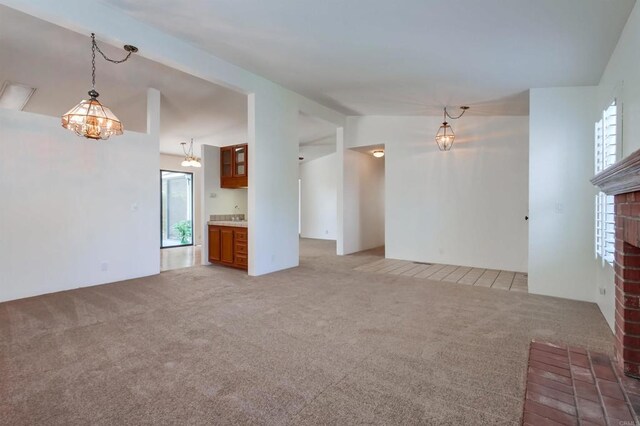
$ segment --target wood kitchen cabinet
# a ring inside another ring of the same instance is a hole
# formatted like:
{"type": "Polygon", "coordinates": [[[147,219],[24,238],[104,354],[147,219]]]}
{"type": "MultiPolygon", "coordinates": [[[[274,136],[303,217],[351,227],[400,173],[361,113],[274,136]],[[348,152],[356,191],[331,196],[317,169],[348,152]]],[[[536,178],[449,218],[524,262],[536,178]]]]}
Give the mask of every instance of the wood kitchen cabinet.
{"type": "Polygon", "coordinates": [[[246,188],[248,185],[248,144],[245,144],[229,146],[220,148],[220,179],[222,188],[246,188]]]}
{"type": "Polygon", "coordinates": [[[221,236],[220,238],[221,231],[220,227],[213,226],[209,226],[208,238],[208,242],[209,248],[208,252],[209,262],[221,262],[221,236]]]}
{"type": "Polygon", "coordinates": [[[220,228],[220,236],[221,234],[220,243],[221,246],[220,251],[221,252],[220,261],[223,263],[230,264],[234,263],[234,228],[220,228]]]}
{"type": "Polygon", "coordinates": [[[208,246],[208,258],[209,262],[233,267],[246,270],[248,269],[248,237],[247,228],[213,225],[209,225],[208,230],[209,239],[208,246]]]}

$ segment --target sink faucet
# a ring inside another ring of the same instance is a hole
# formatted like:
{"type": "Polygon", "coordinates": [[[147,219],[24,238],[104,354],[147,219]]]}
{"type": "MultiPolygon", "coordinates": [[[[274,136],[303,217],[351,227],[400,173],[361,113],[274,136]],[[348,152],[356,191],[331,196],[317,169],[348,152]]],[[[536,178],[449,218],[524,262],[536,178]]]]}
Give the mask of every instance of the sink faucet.
{"type": "Polygon", "coordinates": [[[239,208],[237,204],[236,206],[235,204],[234,211],[236,214],[234,216],[234,220],[239,221],[240,219],[238,212],[239,212],[239,208]]]}

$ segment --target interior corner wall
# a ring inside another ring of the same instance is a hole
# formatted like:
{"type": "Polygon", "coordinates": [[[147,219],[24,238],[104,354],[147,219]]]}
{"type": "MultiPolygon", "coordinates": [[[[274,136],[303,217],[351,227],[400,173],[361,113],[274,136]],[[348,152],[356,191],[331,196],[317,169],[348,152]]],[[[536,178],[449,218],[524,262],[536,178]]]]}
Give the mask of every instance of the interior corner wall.
{"type": "Polygon", "coordinates": [[[155,274],[160,271],[159,248],[160,244],[159,143],[158,135],[127,132],[106,142],[83,139],[62,128],[58,118],[17,111],[0,109],[0,233],[0,301],[4,301],[155,274]]]}
{"type": "Polygon", "coordinates": [[[343,165],[342,218],[343,228],[341,254],[349,254],[385,245],[385,162],[383,158],[376,158],[369,154],[346,148],[342,153],[343,165]]]}
{"type": "Polygon", "coordinates": [[[530,210],[528,287],[531,293],[588,301],[594,301],[596,289],[595,277],[594,230],[595,217],[594,206],[596,190],[590,181],[594,174],[594,134],[596,87],[556,88],[532,89],[530,95],[530,173],[529,206],[530,210]]]}
{"type": "Polygon", "coordinates": [[[482,117],[466,115],[452,124],[458,136],[453,151],[440,152],[435,144],[434,137],[441,123],[441,118],[420,116],[406,117],[349,117],[347,121],[347,146],[352,147],[385,144],[386,242],[386,257],[397,259],[517,271],[527,271],[527,222],[523,219],[527,214],[528,186],[528,117],[482,117]]]}
{"type": "Polygon", "coordinates": [[[299,174],[301,183],[300,200],[300,237],[330,240],[337,240],[337,155],[333,153],[313,160],[301,163],[299,167],[299,174]]]}
{"type": "Polygon", "coordinates": [[[164,154],[160,154],[160,169],[173,171],[193,173],[193,210],[194,222],[193,226],[194,234],[194,241],[196,245],[202,244],[203,238],[203,231],[201,210],[202,196],[202,191],[201,187],[202,183],[202,168],[186,167],[180,166],[185,156],[180,156],[164,154]]]}

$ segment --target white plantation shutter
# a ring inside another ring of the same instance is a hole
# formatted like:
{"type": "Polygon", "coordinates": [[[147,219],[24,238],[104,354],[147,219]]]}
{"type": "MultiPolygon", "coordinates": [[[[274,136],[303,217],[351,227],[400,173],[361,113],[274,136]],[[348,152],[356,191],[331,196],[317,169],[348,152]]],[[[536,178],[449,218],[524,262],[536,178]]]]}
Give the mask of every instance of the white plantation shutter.
{"type": "Polygon", "coordinates": [[[599,192],[599,193],[595,195],[595,256],[596,258],[603,253],[604,244],[603,227],[603,214],[602,207],[603,205],[602,198],[605,194],[603,192],[599,192]]]}
{"type": "MultiPolygon", "coordinates": [[[[603,112],[602,117],[599,121],[595,123],[595,173],[598,173],[617,162],[618,147],[617,126],[618,122],[617,105],[615,99],[603,112]]],[[[615,213],[614,196],[607,195],[600,191],[596,196],[595,201],[595,245],[596,257],[600,256],[605,263],[605,261],[613,265],[614,258],[615,236],[615,213]]]]}
{"type": "Polygon", "coordinates": [[[603,112],[603,142],[604,150],[603,168],[606,168],[614,164],[617,160],[617,106],[615,101],[603,112]]]}
{"type": "Polygon", "coordinates": [[[603,120],[601,119],[595,123],[595,137],[594,135],[595,143],[595,175],[603,170],[604,160],[604,154],[603,131],[603,120]]]}
{"type": "Polygon", "coordinates": [[[615,238],[615,213],[614,196],[610,195],[604,195],[604,213],[603,217],[604,221],[604,241],[603,254],[602,259],[612,265],[614,262],[615,238]]]}

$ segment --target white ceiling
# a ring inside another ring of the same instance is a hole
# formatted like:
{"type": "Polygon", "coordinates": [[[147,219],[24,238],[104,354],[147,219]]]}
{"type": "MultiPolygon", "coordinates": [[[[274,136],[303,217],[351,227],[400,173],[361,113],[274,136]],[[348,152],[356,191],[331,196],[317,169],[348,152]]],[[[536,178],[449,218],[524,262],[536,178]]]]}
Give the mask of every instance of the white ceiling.
{"type": "Polygon", "coordinates": [[[336,126],[333,124],[316,117],[300,113],[298,121],[299,139],[299,155],[303,157],[302,162],[307,162],[330,154],[336,151],[336,126]]]}
{"type": "Polygon", "coordinates": [[[164,0],[145,2],[134,0],[100,0],[105,3],[236,64],[253,71],[326,105],[349,114],[375,115],[438,114],[443,105],[472,104],[471,114],[528,114],[528,88],[597,84],[636,0],[343,0],[191,0],[187,2],[164,0]]]}
{"type": "Polygon", "coordinates": [[[335,142],[336,125],[317,117],[308,115],[300,112],[298,117],[298,129],[299,141],[301,145],[309,144],[328,137],[332,137],[335,142]]]}
{"type": "MultiPolygon", "coordinates": [[[[194,152],[199,155],[201,144],[222,145],[247,143],[247,99],[244,95],[135,55],[124,64],[114,65],[97,56],[97,89],[101,94],[99,99],[113,110],[125,125],[125,130],[146,131],[146,88],[152,87],[162,91],[160,152],[182,155],[181,142],[194,138],[194,152]]],[[[0,5],[0,87],[4,81],[24,83],[37,89],[25,107],[24,111],[59,117],[85,97],[90,88],[91,46],[89,37],[65,29],[0,5]]],[[[299,115],[299,136],[302,143],[312,142],[335,133],[335,126],[314,117],[299,115]]],[[[102,50],[110,57],[119,58],[124,56],[122,49],[104,44],[98,40],[102,50]]]]}

